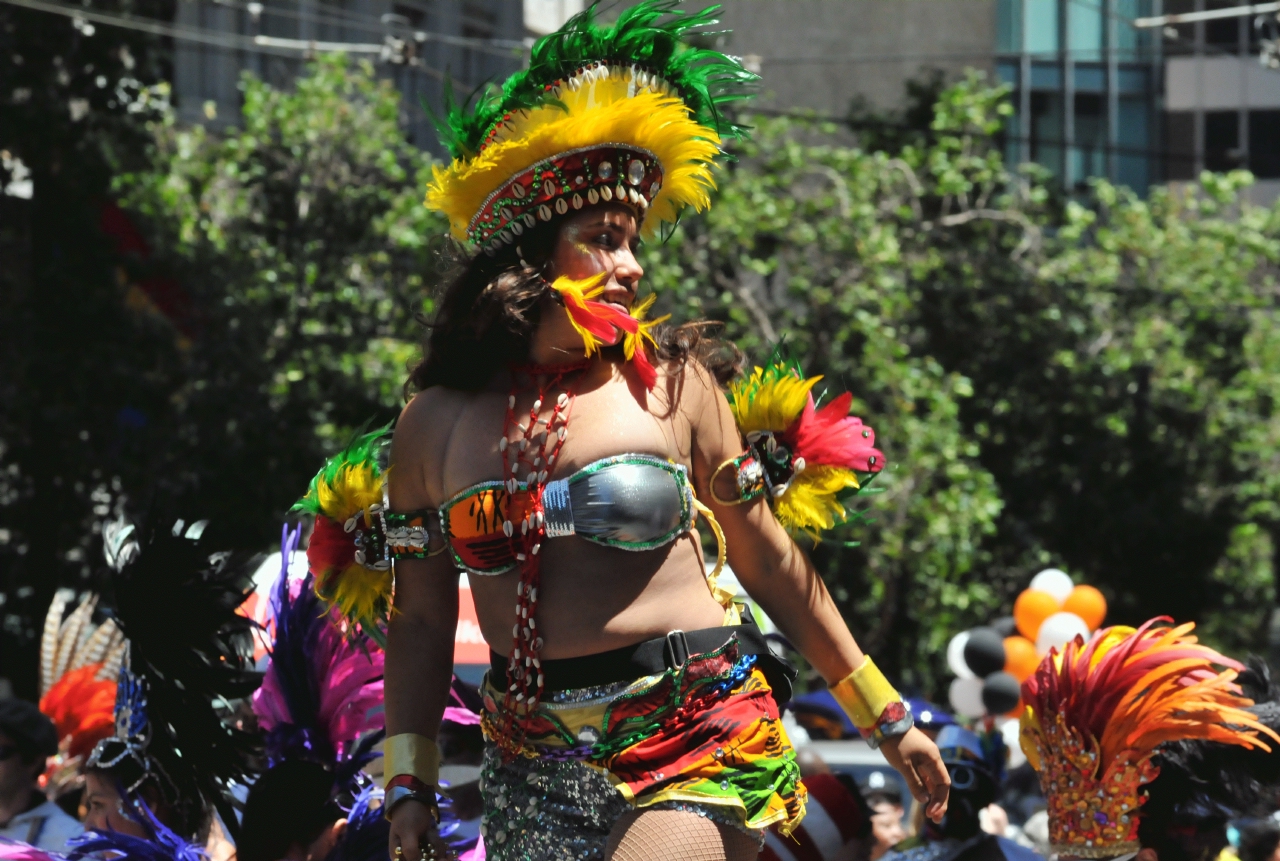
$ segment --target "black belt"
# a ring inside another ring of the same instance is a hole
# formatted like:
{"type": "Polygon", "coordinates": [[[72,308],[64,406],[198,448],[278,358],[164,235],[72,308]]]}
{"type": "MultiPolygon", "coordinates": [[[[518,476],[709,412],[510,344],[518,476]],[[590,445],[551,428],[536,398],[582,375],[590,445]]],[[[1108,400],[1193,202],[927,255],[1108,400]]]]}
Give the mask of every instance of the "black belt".
{"type": "MultiPolygon", "coordinates": [[[[789,701],[792,694],[792,684],[798,673],[790,663],[771,653],[764,635],[747,610],[743,612],[743,624],[688,631],[673,631],[663,637],[604,652],[574,658],[541,660],[546,693],[627,682],[682,666],[692,656],[714,651],[736,637],[740,656],[755,655],[760,668],[773,691],[773,695],[779,706],[789,701]]],[[[508,658],[491,651],[491,680],[507,680],[508,658]]]]}

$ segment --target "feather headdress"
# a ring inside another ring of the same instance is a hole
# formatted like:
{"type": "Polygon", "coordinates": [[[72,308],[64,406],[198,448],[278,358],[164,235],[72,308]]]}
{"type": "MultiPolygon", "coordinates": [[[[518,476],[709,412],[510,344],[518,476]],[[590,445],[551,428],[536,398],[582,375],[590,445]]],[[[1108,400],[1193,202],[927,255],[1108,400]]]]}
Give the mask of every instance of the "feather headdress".
{"type": "Polygon", "coordinates": [[[95,625],[92,618],[99,599],[96,595],[86,596],[64,620],[64,612],[74,594],[69,590],[60,590],[55,596],[47,613],[41,643],[40,666],[40,710],[53,721],[59,737],[59,752],[50,761],[44,777],[44,790],[49,797],[56,798],[83,786],[82,763],[99,741],[113,734],[117,676],[125,654],[125,638],[113,619],[95,625]]]}
{"type": "Polygon", "coordinates": [[[69,841],[70,858],[75,861],[87,858],[112,858],[121,861],[209,861],[209,856],[201,846],[186,840],[158,820],[145,803],[139,803],[135,806],[152,838],[141,838],[115,831],[107,832],[90,831],[69,841]]]}
{"type": "Polygon", "coordinates": [[[849,515],[844,503],[864,485],[860,477],[880,472],[884,465],[883,455],[874,446],[874,432],[858,418],[849,415],[853,395],[841,394],[820,408],[816,406],[811,390],[823,377],[805,377],[797,364],[782,357],[778,351],[766,367],[756,367],[753,373],[732,382],[728,395],[731,411],[750,448],[748,454],[736,460],[738,487],[744,500],[767,494],[780,523],[789,530],[816,533],[848,521],[849,515]]]}
{"type": "Polygon", "coordinates": [[[646,0],[622,12],[614,26],[598,24],[596,3],[533,45],[528,68],[511,76],[500,88],[489,88],[461,105],[448,93],[445,119],[437,125],[454,162],[435,169],[426,204],[448,215],[455,235],[493,251],[513,242],[527,229],[587,205],[616,200],[648,212],[646,232],[675,221],[682,208],[706,209],[715,184],[711,168],[724,140],[745,132],[724,114],[729,104],[746,97],[756,77],[731,57],[686,42],[698,30],[715,23],[716,6],[697,13],[680,12],[678,0],[646,0]]]}
{"type": "Polygon", "coordinates": [[[335,783],[343,786],[369,758],[370,742],[358,746],[356,741],[372,733],[380,737],[386,723],[382,707],[384,652],[363,635],[343,636],[341,622],[316,594],[310,573],[302,581],[289,582],[289,559],[297,544],[300,532],[285,529],[282,545],[282,569],[272,597],[274,641],[263,683],[253,697],[253,708],[265,737],[267,755],[272,764],[289,757],[315,761],[335,770],[335,783]]]}
{"type": "Polygon", "coordinates": [[[252,670],[252,621],[236,612],[251,590],[251,579],[259,557],[238,552],[215,552],[206,544],[204,520],[188,525],[179,520],[167,529],[152,520],[135,533],[131,530],[110,555],[120,566],[111,578],[114,618],[129,642],[128,653],[116,684],[115,735],[99,742],[86,765],[111,773],[131,797],[144,783],[151,782],[181,822],[178,830],[193,835],[215,807],[229,828],[237,821],[229,797],[229,784],[244,781],[259,753],[254,735],[229,725],[218,711],[231,701],[248,697],[258,686],[261,676],[252,670]]]}
{"type": "Polygon", "coordinates": [[[1115,627],[1098,632],[1086,645],[1081,637],[1050,653],[1023,685],[1022,747],[1038,772],[1048,804],[1050,838],[1054,852],[1092,858],[1109,857],[1137,850],[1147,786],[1161,774],[1157,750],[1166,743],[1194,741],[1268,751],[1280,736],[1248,707],[1253,705],[1236,682],[1243,665],[1196,642],[1191,623],[1167,629],[1156,624],[1172,621],[1162,616],[1137,628],[1115,627]]]}

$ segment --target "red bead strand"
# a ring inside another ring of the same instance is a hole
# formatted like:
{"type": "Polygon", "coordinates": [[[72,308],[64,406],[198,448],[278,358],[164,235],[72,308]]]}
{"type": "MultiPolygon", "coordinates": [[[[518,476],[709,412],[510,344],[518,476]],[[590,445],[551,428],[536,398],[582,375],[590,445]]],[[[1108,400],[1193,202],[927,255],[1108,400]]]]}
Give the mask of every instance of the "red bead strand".
{"type": "Polygon", "coordinates": [[[499,446],[503,461],[503,480],[508,496],[507,513],[502,526],[520,570],[512,648],[507,667],[508,680],[498,745],[512,756],[521,749],[529,717],[533,715],[546,687],[539,656],[544,643],[535,626],[540,573],[540,549],[545,533],[542,493],[564,444],[575,395],[568,385],[557,397],[545,422],[539,417],[542,409],[566,376],[589,367],[589,360],[571,365],[515,369],[513,377],[526,375],[534,379],[537,396],[524,424],[518,423],[515,406],[519,389],[515,385],[508,397],[503,436],[499,446]],[[518,525],[510,519],[522,477],[530,504],[518,525]],[[526,709],[524,720],[516,715],[520,708],[526,709]],[[518,432],[514,442],[511,438],[513,428],[518,432]],[[545,424],[545,431],[537,430],[545,424]]]}

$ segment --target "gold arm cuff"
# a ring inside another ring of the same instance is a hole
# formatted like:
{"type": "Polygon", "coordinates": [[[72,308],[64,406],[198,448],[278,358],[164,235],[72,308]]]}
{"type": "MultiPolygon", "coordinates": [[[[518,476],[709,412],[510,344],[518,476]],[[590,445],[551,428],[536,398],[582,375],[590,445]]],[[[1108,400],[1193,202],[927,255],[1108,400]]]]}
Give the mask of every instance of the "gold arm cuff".
{"type": "Polygon", "coordinates": [[[431,786],[438,786],[440,760],[440,752],[436,742],[426,736],[410,733],[403,733],[387,737],[384,742],[384,777],[387,781],[399,775],[410,775],[431,786]]]}
{"type": "Polygon", "coordinates": [[[859,730],[869,730],[875,727],[881,715],[890,703],[901,701],[901,697],[876,666],[869,656],[865,656],[863,664],[830,688],[832,694],[859,730]]]}

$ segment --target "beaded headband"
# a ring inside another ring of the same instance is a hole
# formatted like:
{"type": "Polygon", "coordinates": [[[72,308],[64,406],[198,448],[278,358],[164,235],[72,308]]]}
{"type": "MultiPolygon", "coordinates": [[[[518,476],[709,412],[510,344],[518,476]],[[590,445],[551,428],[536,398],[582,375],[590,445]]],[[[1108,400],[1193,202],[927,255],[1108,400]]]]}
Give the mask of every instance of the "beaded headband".
{"type": "Polygon", "coordinates": [[[525,230],[590,205],[614,201],[635,206],[649,236],[661,225],[674,223],[683,208],[706,209],[715,185],[711,165],[721,154],[721,142],[745,131],[724,116],[725,106],[746,96],[746,87],[757,79],[736,60],[714,51],[692,47],[683,41],[696,29],[715,22],[717,6],[691,15],[678,10],[678,0],[647,0],[623,12],[613,27],[597,25],[594,4],[533,46],[529,68],[479,96],[473,107],[457,105],[449,93],[447,117],[439,124],[442,140],[453,156],[452,164],[435,167],[425,203],[449,217],[453,234],[492,253],[516,240],[525,230]]]}

